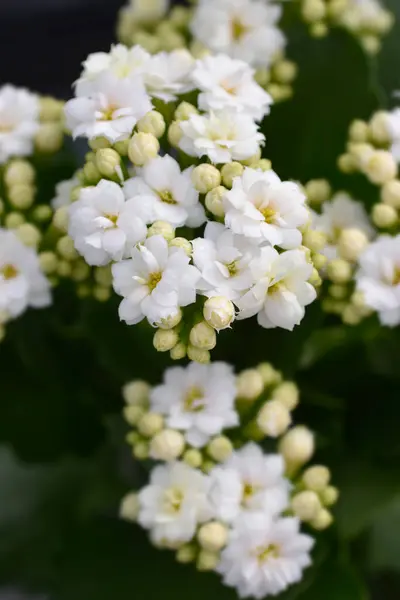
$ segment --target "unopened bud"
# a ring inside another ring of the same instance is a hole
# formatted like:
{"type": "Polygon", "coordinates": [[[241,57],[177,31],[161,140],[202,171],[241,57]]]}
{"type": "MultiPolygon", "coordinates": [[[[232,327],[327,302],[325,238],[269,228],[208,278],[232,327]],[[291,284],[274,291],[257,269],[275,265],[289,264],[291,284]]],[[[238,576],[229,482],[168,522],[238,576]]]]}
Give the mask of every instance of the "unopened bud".
{"type": "Polygon", "coordinates": [[[143,415],[139,421],[137,426],[139,433],[146,437],[152,437],[160,431],[162,430],[164,424],[164,420],[162,415],[157,413],[152,413],[150,412],[143,415]]]}
{"type": "Polygon", "coordinates": [[[122,500],[120,505],[119,514],[122,519],[129,521],[136,522],[140,509],[140,505],[139,501],[138,494],[133,492],[126,495],[122,500]]]}
{"type": "Polygon", "coordinates": [[[31,207],[34,201],[35,195],[35,189],[32,185],[23,183],[19,183],[11,186],[8,190],[8,197],[11,205],[15,208],[21,210],[25,210],[31,207]]]}
{"type": "Polygon", "coordinates": [[[175,228],[169,223],[165,221],[156,221],[148,228],[147,237],[151,237],[156,235],[160,235],[169,242],[175,237],[175,228]]]}
{"type": "Polygon", "coordinates": [[[289,411],[293,411],[297,407],[299,400],[299,391],[297,386],[295,383],[288,381],[284,381],[276,387],[273,391],[273,399],[278,401],[286,407],[289,411]]]}
{"type": "Polygon", "coordinates": [[[197,555],[197,550],[195,546],[190,544],[185,544],[178,549],[176,555],[176,559],[178,563],[186,564],[194,561],[197,555]]]}
{"type": "Polygon", "coordinates": [[[306,463],[312,456],[314,452],[314,437],[311,431],[304,426],[296,426],[286,433],[280,442],[279,448],[287,463],[292,464],[298,464],[298,465],[306,463]]]}
{"type": "Polygon", "coordinates": [[[133,447],[133,456],[139,460],[146,460],[149,456],[149,446],[148,442],[144,441],[138,441],[133,447]]]}
{"type": "Polygon", "coordinates": [[[32,185],[35,179],[35,171],[31,164],[27,161],[23,160],[13,160],[6,166],[4,174],[4,181],[6,186],[10,187],[15,185],[20,184],[32,185]]]}
{"type": "Polygon", "coordinates": [[[222,180],[223,184],[228,188],[231,188],[233,183],[233,179],[242,175],[244,168],[242,164],[238,162],[232,162],[224,165],[221,170],[222,180]]]}
{"type": "Polygon", "coordinates": [[[274,438],[278,437],[286,432],[291,422],[291,418],[289,410],[277,400],[270,400],[263,405],[257,416],[256,423],[260,430],[267,436],[274,438]]]}
{"type": "Polygon", "coordinates": [[[369,129],[368,125],[365,121],[359,120],[354,120],[351,124],[349,130],[349,136],[351,140],[356,143],[363,143],[368,141],[369,133],[369,129]]]}
{"type": "Polygon", "coordinates": [[[369,124],[369,131],[372,139],[376,144],[381,145],[388,145],[391,141],[391,136],[389,122],[389,114],[384,111],[377,111],[373,116],[369,124]]]}
{"type": "Polygon", "coordinates": [[[228,537],[228,530],[225,525],[217,521],[212,521],[201,526],[197,535],[198,542],[203,549],[210,552],[218,552],[226,545],[228,537]]]}
{"type": "Polygon", "coordinates": [[[301,492],[297,494],[292,498],[291,505],[292,509],[294,513],[301,521],[308,522],[313,520],[317,517],[320,512],[322,508],[321,503],[317,494],[313,491],[306,490],[301,492]]]}
{"type": "Polygon", "coordinates": [[[183,461],[190,466],[194,468],[199,468],[203,462],[203,458],[201,453],[198,449],[191,448],[186,451],[183,456],[183,461]]]}
{"type": "Polygon", "coordinates": [[[120,168],[121,157],[116,151],[110,148],[105,148],[97,151],[95,160],[97,168],[102,176],[109,178],[115,177],[118,172],[118,168],[120,168]]]}
{"type": "Polygon", "coordinates": [[[54,153],[61,149],[63,142],[64,137],[62,129],[59,124],[50,123],[46,123],[41,125],[38,131],[35,136],[35,146],[39,152],[48,153],[54,153]]]}
{"type": "Polygon", "coordinates": [[[321,231],[315,230],[307,230],[303,236],[303,244],[307,247],[313,252],[317,252],[323,249],[327,242],[327,237],[325,233],[321,231]]]}
{"type": "Polygon", "coordinates": [[[301,13],[304,21],[311,24],[320,21],[325,18],[326,12],[326,6],[323,0],[304,0],[301,7],[301,13]]]}
{"type": "Polygon", "coordinates": [[[225,213],[223,202],[223,199],[228,189],[223,186],[218,186],[213,189],[207,193],[205,200],[205,205],[208,211],[209,211],[215,216],[220,218],[224,217],[225,213]]]}
{"type": "Polygon", "coordinates": [[[58,259],[55,253],[50,251],[46,251],[39,254],[39,261],[41,269],[45,274],[50,274],[55,272],[57,268],[58,259]]]}
{"type": "Polygon", "coordinates": [[[256,161],[252,163],[251,168],[263,171],[268,171],[272,169],[272,164],[270,160],[268,159],[263,158],[256,161]]]}
{"type": "Polygon", "coordinates": [[[400,209],[400,181],[396,179],[397,180],[392,180],[384,184],[381,190],[381,201],[386,204],[398,210],[400,209]]]}
{"type": "Polygon", "coordinates": [[[109,140],[107,138],[103,137],[97,137],[88,141],[88,144],[90,148],[94,151],[96,151],[101,149],[110,148],[111,145],[109,140]]]}
{"type": "Polygon", "coordinates": [[[169,143],[172,147],[177,148],[181,139],[183,134],[180,126],[178,121],[172,121],[168,129],[168,135],[167,133],[169,143]]]}
{"type": "Polygon", "coordinates": [[[182,318],[182,312],[180,308],[178,308],[176,312],[172,314],[168,317],[161,319],[161,321],[155,324],[161,329],[166,330],[174,329],[173,328],[175,327],[181,322],[182,318]]]}
{"type": "Polygon", "coordinates": [[[346,153],[339,156],[337,163],[340,171],[347,174],[351,174],[357,170],[358,166],[357,160],[350,153],[346,153]]]}
{"type": "Polygon", "coordinates": [[[335,283],[345,283],[350,281],[352,274],[352,270],[351,266],[349,262],[343,259],[334,259],[328,264],[327,269],[327,274],[330,279],[335,283]]]}
{"type": "Polygon", "coordinates": [[[218,553],[210,552],[205,550],[201,550],[198,556],[196,565],[198,570],[203,572],[208,571],[213,571],[216,567],[220,561],[220,554],[218,553]]]}
{"type": "Polygon", "coordinates": [[[311,527],[319,531],[327,529],[333,522],[333,518],[330,512],[326,509],[322,508],[318,513],[314,519],[310,523],[311,527]]]}
{"type": "Polygon", "coordinates": [[[175,237],[170,241],[169,246],[172,247],[180,248],[184,251],[187,256],[191,257],[193,249],[192,246],[191,242],[185,238],[181,237],[175,237]]]}
{"type": "Polygon", "coordinates": [[[260,374],[262,378],[264,387],[268,387],[274,385],[281,382],[282,378],[281,373],[274,368],[270,363],[264,363],[258,364],[257,370],[260,374]]]}
{"type": "Polygon", "coordinates": [[[338,245],[339,254],[342,258],[351,262],[355,262],[367,246],[369,242],[367,236],[362,230],[354,228],[349,228],[342,231],[339,238],[338,245]]]}
{"type": "Polygon", "coordinates": [[[332,486],[327,486],[321,493],[321,499],[324,505],[329,507],[334,505],[338,501],[339,495],[339,491],[336,487],[332,486]]]}
{"type": "Polygon", "coordinates": [[[157,351],[162,352],[170,351],[179,341],[179,337],[178,332],[174,329],[158,329],[155,333],[153,339],[153,343],[154,347],[157,351]]]}
{"type": "Polygon", "coordinates": [[[156,137],[149,133],[138,132],[133,135],[129,143],[128,152],[129,158],[134,165],[139,166],[143,166],[153,158],[157,157],[160,147],[159,143],[156,137]]]}
{"type": "Polygon", "coordinates": [[[372,220],[377,227],[382,228],[389,228],[395,225],[398,221],[398,217],[396,209],[387,204],[379,203],[373,206],[372,213],[372,220]]]}
{"type": "Polygon", "coordinates": [[[310,180],[305,186],[305,192],[309,203],[312,204],[318,205],[323,203],[329,199],[332,193],[331,187],[328,181],[323,179],[319,179],[317,180],[310,180]]]}
{"type": "Polygon", "coordinates": [[[214,438],[210,441],[207,447],[207,452],[211,458],[217,462],[225,462],[231,455],[233,451],[233,446],[231,441],[225,436],[220,435],[214,438]]]}
{"type": "Polygon", "coordinates": [[[376,150],[363,166],[363,170],[371,182],[380,185],[396,178],[398,170],[396,161],[390,152],[383,150],[376,150]]]}
{"type": "Polygon", "coordinates": [[[136,380],[124,385],[122,392],[123,397],[126,403],[130,405],[145,406],[148,402],[151,386],[146,381],[140,380],[136,380]]]}
{"type": "Polygon", "coordinates": [[[313,255],[313,257],[312,261],[316,269],[319,270],[323,269],[326,265],[328,261],[327,257],[322,254],[318,253],[313,255]]]}
{"type": "Polygon", "coordinates": [[[7,229],[15,229],[21,225],[25,222],[25,218],[24,215],[18,212],[11,212],[5,216],[5,225],[7,229]]]}
{"type": "Polygon", "coordinates": [[[170,352],[170,356],[172,360],[181,360],[185,357],[187,353],[187,349],[186,345],[182,342],[180,342],[174,346],[171,350],[170,352]]]}
{"type": "Polygon", "coordinates": [[[139,120],[137,124],[137,128],[139,132],[147,133],[151,134],[157,138],[161,138],[165,132],[166,126],[165,121],[163,116],[160,112],[156,111],[150,111],[143,117],[139,120]]]}
{"type": "Polygon", "coordinates": [[[123,412],[124,418],[128,424],[133,425],[131,426],[136,426],[137,424],[145,413],[145,410],[141,406],[137,405],[128,405],[124,407],[123,412]]]}
{"type": "Polygon", "coordinates": [[[231,325],[235,317],[235,309],[233,303],[229,300],[222,296],[216,296],[206,300],[203,310],[203,315],[209,325],[213,328],[218,331],[225,329],[231,325]]]}
{"type": "Polygon", "coordinates": [[[64,104],[63,102],[51,97],[42,97],[39,102],[40,106],[40,115],[39,117],[41,122],[53,122],[62,120],[64,104]]]}
{"type": "Polygon", "coordinates": [[[204,321],[198,323],[191,329],[189,338],[191,345],[201,349],[209,350],[213,349],[216,345],[216,333],[214,329],[204,321]]]}
{"type": "Polygon", "coordinates": [[[93,296],[97,301],[102,302],[106,302],[110,299],[111,295],[111,290],[109,287],[99,286],[95,286],[93,289],[93,296]]]}
{"type": "Polygon", "coordinates": [[[203,194],[206,194],[213,189],[219,186],[221,181],[221,175],[219,170],[215,167],[209,164],[204,163],[194,168],[191,175],[192,182],[196,190],[203,194]]]}
{"type": "Polygon", "coordinates": [[[197,109],[194,105],[189,103],[185,101],[184,101],[180,103],[175,112],[174,117],[177,121],[184,121],[189,119],[191,115],[195,115],[199,113],[197,109]]]}
{"type": "Polygon", "coordinates": [[[16,228],[15,232],[17,236],[24,245],[35,248],[37,247],[41,239],[41,232],[37,227],[30,223],[24,223],[16,228]]]}
{"type": "Polygon", "coordinates": [[[275,80],[279,83],[285,84],[290,83],[295,79],[297,72],[297,66],[294,62],[284,59],[279,61],[273,65],[273,76],[275,80]]]}
{"type": "Polygon", "coordinates": [[[330,472],[328,468],[319,464],[314,466],[310,467],[305,471],[303,475],[302,480],[307,489],[311,490],[318,493],[325,489],[328,485],[330,480],[330,472]]]}
{"type": "Polygon", "coordinates": [[[199,348],[189,344],[187,348],[187,355],[189,359],[195,362],[202,364],[206,364],[210,363],[211,359],[210,352],[207,350],[199,348]]]}
{"type": "Polygon", "coordinates": [[[56,248],[61,257],[65,259],[70,261],[74,260],[79,256],[74,246],[74,242],[72,238],[67,235],[62,237],[58,240],[56,248]]]}
{"type": "Polygon", "coordinates": [[[150,456],[156,460],[171,461],[177,459],[183,452],[185,445],[185,440],[183,435],[178,431],[170,429],[164,429],[164,430],[156,434],[150,442],[150,456]]]}
{"type": "Polygon", "coordinates": [[[237,396],[241,399],[253,401],[260,396],[264,389],[264,384],[263,377],[257,369],[248,369],[243,371],[237,376],[236,381],[237,396]]]}

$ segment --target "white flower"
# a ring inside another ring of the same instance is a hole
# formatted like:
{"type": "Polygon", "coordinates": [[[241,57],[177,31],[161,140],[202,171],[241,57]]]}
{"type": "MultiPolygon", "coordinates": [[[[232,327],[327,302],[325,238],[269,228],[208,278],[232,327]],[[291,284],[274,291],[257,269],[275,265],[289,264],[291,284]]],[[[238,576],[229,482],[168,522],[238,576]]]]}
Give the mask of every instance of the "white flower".
{"type": "Polygon", "coordinates": [[[306,281],[310,278],[312,271],[312,265],[307,262],[304,252],[300,250],[290,250],[280,254],[272,247],[262,247],[260,258],[253,261],[251,266],[256,284],[239,300],[235,302],[239,309],[238,319],[246,319],[258,313],[257,322],[263,327],[268,328],[281,327],[288,330],[293,330],[294,326],[300,324],[305,312],[305,306],[314,301],[316,294],[314,287],[306,281]]]}
{"type": "Polygon", "coordinates": [[[169,248],[167,241],[162,237],[157,235],[147,239],[144,243],[137,246],[132,250],[132,258],[117,263],[112,266],[113,284],[115,291],[124,298],[119,307],[119,317],[130,325],[140,322],[145,316],[152,325],[177,315],[179,308],[194,303],[196,299],[196,284],[200,275],[197,269],[189,263],[190,259],[182,249],[174,247],[169,248]]]}
{"type": "Polygon", "coordinates": [[[57,184],[55,189],[56,195],[51,201],[51,205],[54,210],[56,210],[61,207],[70,205],[72,201],[71,196],[72,192],[74,188],[80,185],[80,182],[75,176],[70,179],[62,181],[57,184]]]}
{"type": "Polygon", "coordinates": [[[69,210],[69,235],[74,241],[75,247],[89,265],[104,265],[113,260],[119,260],[128,256],[132,246],[146,238],[147,230],[145,223],[135,214],[135,207],[132,202],[126,201],[121,187],[116,183],[106,180],[102,180],[94,187],[81,188],[79,199],[71,204],[69,210]]]}
{"type": "Polygon", "coordinates": [[[122,79],[110,72],[106,71],[94,79],[87,90],[85,85],[85,95],[69,100],[65,106],[65,110],[67,125],[72,132],[74,138],[82,136],[92,139],[99,137],[105,137],[112,143],[126,139],[130,136],[138,120],[151,110],[152,106],[146,91],[141,77],[122,79]]]}
{"type": "Polygon", "coordinates": [[[214,53],[222,52],[234,58],[240,59],[251,65],[268,67],[276,54],[284,48],[286,40],[284,34],[275,25],[281,14],[281,7],[276,4],[268,3],[261,0],[202,0],[196,9],[191,26],[193,36],[214,53]]]}
{"type": "Polygon", "coordinates": [[[400,236],[392,237],[383,234],[368,246],[359,259],[360,268],[356,276],[356,288],[363,293],[365,305],[378,312],[381,324],[393,327],[400,324],[400,236]]]}
{"type": "Polygon", "coordinates": [[[249,266],[254,258],[258,257],[260,252],[256,245],[250,243],[242,236],[236,235],[219,223],[211,222],[206,225],[203,238],[198,238],[192,241],[193,251],[193,261],[196,267],[201,271],[202,277],[197,286],[206,297],[223,296],[230,300],[235,300],[241,297],[255,282],[252,271],[249,266]]]}
{"type": "Polygon", "coordinates": [[[33,138],[38,129],[39,105],[37,96],[25,89],[21,88],[17,88],[11,85],[4,85],[0,90],[0,165],[5,163],[10,157],[17,156],[26,156],[32,153],[33,149],[33,138]]]}
{"type": "Polygon", "coordinates": [[[198,98],[198,107],[204,110],[215,110],[234,109],[248,114],[256,120],[260,120],[268,113],[273,100],[254,80],[254,72],[245,61],[232,59],[228,56],[220,54],[215,56],[207,56],[201,60],[197,61],[192,77],[197,87],[201,92],[198,98]]]}
{"type": "Polygon", "coordinates": [[[227,163],[233,160],[245,160],[256,154],[260,146],[265,139],[263,134],[259,133],[257,125],[249,115],[238,113],[234,111],[225,111],[221,112],[211,112],[206,115],[191,114],[188,120],[180,122],[180,127],[183,134],[179,142],[179,147],[189,155],[198,157],[207,156],[214,163],[227,163]]]}
{"type": "Polygon", "coordinates": [[[400,160],[400,108],[396,108],[388,114],[387,119],[387,125],[392,143],[391,152],[398,163],[400,160]]]}
{"type": "Polygon", "coordinates": [[[254,443],[249,443],[240,450],[233,452],[232,456],[221,466],[215,467],[210,474],[211,481],[210,500],[217,519],[227,523],[233,523],[245,512],[261,512],[270,516],[276,516],[285,510],[289,504],[289,494],[290,484],[284,476],[285,464],[283,457],[277,454],[264,454],[261,448],[254,443]]]}
{"type": "Polygon", "coordinates": [[[23,245],[13,232],[0,228],[0,312],[5,314],[6,319],[15,318],[22,314],[28,307],[41,308],[51,304],[50,284],[40,269],[38,257],[34,250],[23,245]]]}
{"type": "Polygon", "coordinates": [[[243,516],[231,535],[230,540],[221,555],[221,560],[216,570],[222,575],[224,584],[235,588],[240,598],[253,597],[259,599],[278,595],[291,585],[300,581],[303,575],[303,570],[311,564],[310,552],[315,541],[309,536],[300,533],[300,521],[296,518],[283,518],[274,520],[263,514],[257,513],[243,516]]]}
{"type": "Polygon", "coordinates": [[[157,466],[152,470],[149,485],[142,489],[138,496],[140,509],[137,520],[141,526],[151,531],[151,537],[154,542],[171,544],[188,541],[192,539],[199,524],[209,519],[211,515],[207,497],[209,486],[209,478],[198,470],[190,467],[184,463],[176,462],[167,465],[157,466]]]}
{"type": "Polygon", "coordinates": [[[237,234],[242,234],[260,242],[267,241],[273,246],[279,246],[286,249],[298,247],[301,243],[302,236],[298,228],[305,224],[309,217],[308,211],[305,205],[305,196],[296,183],[287,181],[282,182],[276,173],[272,170],[264,172],[246,167],[241,177],[234,178],[232,190],[226,193],[223,199],[225,211],[225,224],[237,234]]]}
{"type": "Polygon", "coordinates": [[[191,227],[198,227],[206,220],[204,208],[199,201],[199,195],[191,181],[191,168],[181,172],[178,162],[168,155],[150,160],[142,169],[137,169],[138,175],[127,181],[124,186],[125,195],[135,203],[137,215],[148,223],[152,223],[157,220],[166,221],[175,226],[187,225],[191,227]]]}
{"type": "Polygon", "coordinates": [[[195,88],[191,79],[191,75],[195,61],[189,52],[184,49],[178,49],[170,52],[161,52],[152,56],[146,67],[144,74],[144,81],[149,94],[153,97],[158,98],[166,102],[170,102],[176,100],[177,96],[195,88]]]}
{"type": "Polygon", "coordinates": [[[186,367],[172,367],[165,372],[164,383],[153,388],[150,395],[150,402],[151,410],[165,415],[167,427],[186,432],[185,436],[188,443],[196,447],[202,447],[208,442],[210,438],[221,433],[226,428],[236,426],[239,421],[234,405],[236,395],[235,378],[231,367],[225,363],[217,362],[207,365],[192,362],[186,367]]]}

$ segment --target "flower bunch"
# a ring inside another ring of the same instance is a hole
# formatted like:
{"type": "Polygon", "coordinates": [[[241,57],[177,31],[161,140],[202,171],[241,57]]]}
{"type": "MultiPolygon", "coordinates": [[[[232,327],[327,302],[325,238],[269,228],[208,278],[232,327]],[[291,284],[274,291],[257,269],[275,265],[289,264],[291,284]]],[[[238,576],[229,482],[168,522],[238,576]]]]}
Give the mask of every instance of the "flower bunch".
{"type": "Polygon", "coordinates": [[[143,381],[133,381],[124,388],[125,418],[136,429],[128,434],[128,442],[133,444],[133,454],[140,459],[151,458],[165,463],[152,468],[149,484],[136,493],[129,493],[121,503],[121,516],[128,520],[136,521],[150,532],[150,538],[156,546],[175,550],[178,562],[195,562],[199,570],[214,570],[221,574],[225,584],[236,588],[240,596],[260,598],[277,594],[302,578],[303,569],[311,564],[310,551],[314,543],[312,537],[300,532],[301,521],[319,531],[331,525],[332,517],[328,509],[337,500],[338,492],[330,483],[330,473],[326,467],[316,466],[303,470],[314,453],[314,437],[306,427],[296,426],[289,429],[292,413],[298,402],[298,389],[292,382],[283,381],[280,373],[267,363],[241,372],[236,378],[231,367],[225,363],[202,365],[192,363],[188,366],[166,369],[163,384],[152,388],[143,381]],[[275,453],[265,453],[259,444],[249,440],[261,441],[265,437],[279,439],[275,453]]]}

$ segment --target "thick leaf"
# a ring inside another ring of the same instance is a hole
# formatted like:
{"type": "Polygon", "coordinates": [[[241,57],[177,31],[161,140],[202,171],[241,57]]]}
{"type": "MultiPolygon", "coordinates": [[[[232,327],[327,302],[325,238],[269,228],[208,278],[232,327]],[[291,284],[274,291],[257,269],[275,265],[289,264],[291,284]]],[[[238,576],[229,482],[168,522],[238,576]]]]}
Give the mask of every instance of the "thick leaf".
{"type": "Polygon", "coordinates": [[[380,514],[373,524],[370,539],[369,559],[371,568],[376,571],[383,570],[395,570],[400,572],[400,495],[390,505],[380,514]]]}

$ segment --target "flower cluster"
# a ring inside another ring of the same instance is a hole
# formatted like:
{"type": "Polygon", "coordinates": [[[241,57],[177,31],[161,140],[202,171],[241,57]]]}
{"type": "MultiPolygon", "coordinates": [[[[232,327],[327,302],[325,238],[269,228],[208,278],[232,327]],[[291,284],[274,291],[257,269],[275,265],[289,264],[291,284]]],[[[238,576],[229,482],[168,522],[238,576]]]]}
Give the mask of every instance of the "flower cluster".
{"type": "Polygon", "coordinates": [[[128,442],[133,444],[133,453],[137,459],[151,458],[165,463],[152,468],[149,484],[136,493],[129,493],[121,503],[121,517],[135,521],[150,532],[151,541],[157,546],[175,550],[178,562],[195,562],[199,570],[214,570],[221,575],[225,584],[236,589],[241,597],[261,598],[280,593],[290,585],[301,580],[304,569],[311,564],[310,551],[314,542],[310,536],[300,532],[301,522],[316,530],[326,529],[333,522],[329,509],[337,500],[338,490],[330,485],[330,472],[325,466],[314,466],[304,470],[314,451],[313,434],[303,426],[290,427],[292,411],[298,403],[298,389],[292,382],[283,381],[280,373],[266,363],[235,376],[231,367],[225,363],[202,365],[191,363],[187,368],[176,367],[166,370],[163,384],[152,388],[143,381],[130,382],[124,389],[126,420],[136,428],[128,434],[128,442]],[[278,440],[276,453],[265,453],[254,440],[260,441],[265,436],[278,440]]]}

